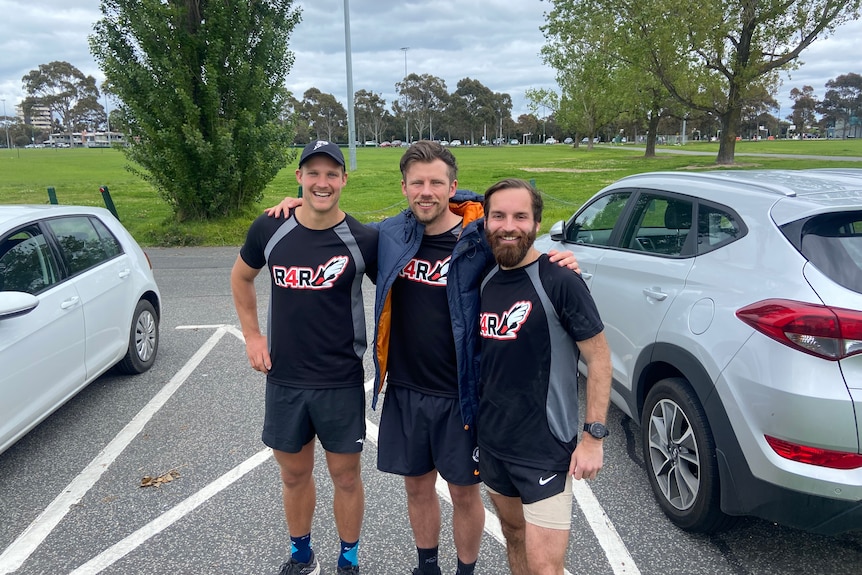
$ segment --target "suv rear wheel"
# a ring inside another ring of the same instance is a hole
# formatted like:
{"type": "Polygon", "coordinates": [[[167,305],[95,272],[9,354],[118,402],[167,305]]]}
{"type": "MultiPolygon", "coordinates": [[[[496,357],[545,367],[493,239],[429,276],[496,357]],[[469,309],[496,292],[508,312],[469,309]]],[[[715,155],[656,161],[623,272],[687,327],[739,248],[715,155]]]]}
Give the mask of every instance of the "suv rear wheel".
{"type": "Polygon", "coordinates": [[[684,378],[669,378],[657,382],[648,394],[642,415],[641,428],[644,457],[652,489],[663,511],[678,527],[691,532],[713,533],[729,527],[734,518],[723,513],[720,508],[719,476],[714,442],[706,415],[695,393],[684,378]]]}

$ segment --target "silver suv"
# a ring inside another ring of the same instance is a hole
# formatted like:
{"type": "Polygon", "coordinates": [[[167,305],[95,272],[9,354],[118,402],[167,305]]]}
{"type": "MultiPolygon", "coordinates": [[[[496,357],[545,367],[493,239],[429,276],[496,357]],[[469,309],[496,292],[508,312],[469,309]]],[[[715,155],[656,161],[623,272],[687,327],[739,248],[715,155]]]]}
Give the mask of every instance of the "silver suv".
{"type": "Polygon", "coordinates": [[[862,239],[862,169],[786,171],[719,171],[700,173],[648,173],[625,178],[599,191],[567,222],[560,222],[536,242],[538,248],[573,250],[602,317],[613,358],[613,403],[641,425],[644,459],[653,491],[664,512],[680,528],[695,532],[715,532],[731,526],[734,516],[749,515],[828,535],[862,528],[862,239]]]}

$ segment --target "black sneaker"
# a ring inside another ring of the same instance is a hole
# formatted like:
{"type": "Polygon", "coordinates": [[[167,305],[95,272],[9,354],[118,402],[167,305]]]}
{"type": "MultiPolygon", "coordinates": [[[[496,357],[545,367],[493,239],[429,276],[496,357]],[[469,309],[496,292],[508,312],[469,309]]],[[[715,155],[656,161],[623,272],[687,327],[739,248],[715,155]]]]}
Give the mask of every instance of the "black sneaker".
{"type": "Polygon", "coordinates": [[[313,549],[308,563],[301,563],[292,558],[287,562],[282,565],[280,570],[279,575],[320,575],[320,567],[315,557],[313,549]]]}
{"type": "Polygon", "coordinates": [[[346,567],[337,567],[336,575],[360,575],[360,570],[358,565],[353,565],[346,567]]]}
{"type": "MultiPolygon", "coordinates": [[[[425,575],[425,574],[422,570],[417,567],[413,569],[412,574],[413,575],[425,575]]],[[[433,567],[433,572],[429,575],[441,575],[441,571],[438,566],[433,567]]]]}

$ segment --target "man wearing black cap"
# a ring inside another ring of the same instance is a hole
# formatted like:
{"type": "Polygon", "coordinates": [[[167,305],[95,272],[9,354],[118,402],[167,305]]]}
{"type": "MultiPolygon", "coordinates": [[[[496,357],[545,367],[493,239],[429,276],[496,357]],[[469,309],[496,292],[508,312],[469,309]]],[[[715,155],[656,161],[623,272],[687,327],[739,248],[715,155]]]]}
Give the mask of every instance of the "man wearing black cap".
{"type": "Polygon", "coordinates": [[[315,435],[321,440],[334,488],[334,512],[341,543],[338,561],[338,574],[358,574],[357,550],[364,505],[364,493],[360,475],[360,456],[365,436],[363,355],[367,344],[363,312],[361,286],[363,274],[376,278],[377,233],[340,210],[339,198],[347,179],[343,154],[335,144],[320,139],[304,147],[295,176],[304,191],[304,203],[280,219],[262,215],[253,222],[231,273],[231,285],[251,367],[267,375],[265,420],[262,441],[272,449],[281,473],[285,517],[291,539],[291,559],[281,566],[280,575],[318,575],[321,568],[309,543],[316,487],[313,477],[315,435]],[[271,292],[266,336],[260,332],[254,279],[265,264],[270,272],[271,292]]]}

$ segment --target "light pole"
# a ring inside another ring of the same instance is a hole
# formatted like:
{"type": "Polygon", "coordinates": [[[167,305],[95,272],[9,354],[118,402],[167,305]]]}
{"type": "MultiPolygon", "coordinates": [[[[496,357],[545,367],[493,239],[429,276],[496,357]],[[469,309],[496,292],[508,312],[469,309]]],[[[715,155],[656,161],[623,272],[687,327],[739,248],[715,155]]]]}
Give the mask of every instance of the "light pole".
{"type": "Polygon", "coordinates": [[[346,74],[348,109],[348,143],[350,167],[351,171],[356,171],[356,145],[355,141],[356,137],[355,126],[355,96],[353,87],[352,66],[352,56],[349,11],[349,0],[344,0],[344,18],[345,40],[346,66],[346,74]]]}
{"type": "Polygon", "coordinates": [[[105,106],[106,118],[107,136],[107,140],[108,146],[110,149],[111,144],[110,121],[109,117],[108,100],[108,95],[106,90],[105,93],[105,106]]]}
{"type": "MultiPolygon", "coordinates": [[[[407,112],[407,100],[405,96],[405,107],[404,111],[405,115],[405,140],[408,144],[410,143],[409,132],[409,124],[407,112]]],[[[404,66],[405,70],[404,74],[405,82],[406,84],[407,72],[407,53],[410,47],[403,47],[399,48],[404,52],[404,66]]]]}
{"type": "Polygon", "coordinates": [[[6,145],[7,149],[11,148],[10,143],[8,127],[8,118],[6,112],[6,99],[4,98],[2,99],[3,105],[3,112],[4,122],[6,141],[6,145]]]}

